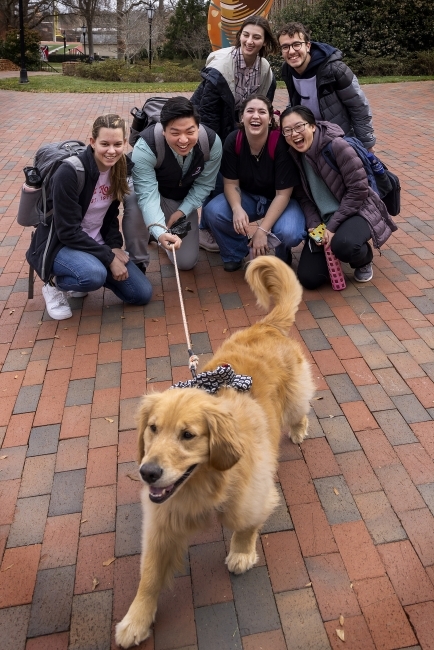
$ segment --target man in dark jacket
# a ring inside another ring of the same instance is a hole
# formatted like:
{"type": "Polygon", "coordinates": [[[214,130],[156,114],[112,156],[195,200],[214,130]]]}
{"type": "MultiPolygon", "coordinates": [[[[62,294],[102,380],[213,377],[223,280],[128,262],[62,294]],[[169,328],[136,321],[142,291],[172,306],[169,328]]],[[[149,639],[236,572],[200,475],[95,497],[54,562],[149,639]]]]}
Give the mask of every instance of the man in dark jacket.
{"type": "Polygon", "coordinates": [[[330,45],[310,40],[310,31],[301,23],[293,22],[282,28],[277,35],[284,60],[281,73],[288,90],[290,105],[303,105],[312,110],[317,120],[328,121],[339,125],[346,135],[357,137],[367,149],[372,150],[376,142],[372,122],[372,114],[367,99],[351,69],[342,60],[342,52],[330,45]]]}

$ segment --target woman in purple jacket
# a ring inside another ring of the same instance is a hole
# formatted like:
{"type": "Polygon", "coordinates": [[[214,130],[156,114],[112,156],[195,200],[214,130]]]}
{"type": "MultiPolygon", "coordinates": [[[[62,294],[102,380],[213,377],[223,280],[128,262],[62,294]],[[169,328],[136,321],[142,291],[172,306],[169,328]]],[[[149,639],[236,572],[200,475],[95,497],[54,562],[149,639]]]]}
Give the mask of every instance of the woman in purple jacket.
{"type": "Polygon", "coordinates": [[[329,247],[337,258],[354,268],[354,279],[359,282],[367,282],[373,278],[372,262],[373,252],[369,240],[379,249],[397,228],[387,211],[386,206],[368,184],[368,179],[362,162],[354,149],[344,138],[344,133],[340,127],[330,122],[316,122],[313,113],[305,106],[297,106],[286,109],[282,114],[280,122],[283,135],[290,146],[290,153],[300,170],[301,184],[296,196],[305,214],[307,227],[309,232],[322,223],[327,225],[320,246],[309,237],[301,254],[298,270],[299,280],[305,288],[314,289],[330,279],[324,251],[329,247]],[[338,171],[333,170],[321,152],[330,142],[338,171]]]}

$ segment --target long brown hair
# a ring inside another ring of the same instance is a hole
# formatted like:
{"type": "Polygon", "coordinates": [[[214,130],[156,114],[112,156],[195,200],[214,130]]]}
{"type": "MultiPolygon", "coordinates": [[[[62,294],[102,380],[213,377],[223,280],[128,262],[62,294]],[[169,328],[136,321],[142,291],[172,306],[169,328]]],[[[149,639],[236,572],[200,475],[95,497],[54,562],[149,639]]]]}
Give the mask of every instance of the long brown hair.
{"type": "MultiPolygon", "coordinates": [[[[110,195],[115,200],[122,201],[125,195],[130,192],[127,181],[127,167],[125,154],[124,153],[111,169],[110,180],[110,195]]],[[[126,127],[125,120],[116,114],[107,114],[98,117],[94,122],[92,128],[92,136],[95,141],[100,133],[101,128],[105,128],[114,129],[121,128],[124,140],[126,137],[126,127]]]]}
{"type": "Polygon", "coordinates": [[[261,16],[254,15],[247,18],[243,23],[241,27],[236,34],[235,47],[239,48],[241,44],[240,37],[245,27],[249,25],[254,25],[260,27],[264,30],[264,44],[259,52],[259,57],[265,57],[278,51],[278,44],[269,24],[268,20],[267,20],[261,16]]]}

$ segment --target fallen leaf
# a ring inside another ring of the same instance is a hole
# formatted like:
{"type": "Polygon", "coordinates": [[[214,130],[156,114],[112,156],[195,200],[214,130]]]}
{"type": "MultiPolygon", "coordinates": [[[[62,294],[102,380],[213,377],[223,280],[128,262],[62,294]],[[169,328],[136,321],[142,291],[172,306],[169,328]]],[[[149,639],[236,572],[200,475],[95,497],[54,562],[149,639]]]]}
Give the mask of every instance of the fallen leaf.
{"type": "Polygon", "coordinates": [[[0,460],[6,459],[8,456],[6,455],[2,455],[4,456],[0,456],[0,460]]]}
{"type": "Polygon", "coordinates": [[[115,421],[111,418],[107,417],[105,417],[105,420],[111,423],[112,423],[115,421]]]}
{"type": "Polygon", "coordinates": [[[245,303],[247,304],[243,304],[243,307],[245,307],[249,306],[249,303],[245,303]]]}
{"type": "Polygon", "coordinates": [[[162,297],[165,295],[163,294],[157,294],[157,296],[162,297]]]}
{"type": "Polygon", "coordinates": [[[339,639],[344,642],[345,640],[345,635],[344,630],[338,629],[336,629],[336,633],[339,639]]]}
{"type": "Polygon", "coordinates": [[[14,378],[17,379],[18,377],[18,375],[15,375],[14,378]]]}
{"type": "Polygon", "coordinates": [[[88,519],[82,519],[80,523],[84,523],[88,521],[88,519]]]}
{"type": "Polygon", "coordinates": [[[321,400],[325,399],[321,396],[313,398],[313,400],[319,401],[320,400],[321,400]]]}
{"type": "Polygon", "coordinates": [[[92,583],[92,591],[96,590],[95,589],[99,584],[98,578],[94,577],[92,583]]]}
{"type": "Polygon", "coordinates": [[[222,333],[226,333],[228,331],[226,327],[225,329],[223,329],[222,333]]]}
{"type": "Polygon", "coordinates": [[[268,538],[268,534],[263,535],[264,538],[267,539],[268,538]]]}
{"type": "Polygon", "coordinates": [[[38,325],[42,325],[42,321],[40,321],[39,320],[38,325]]]}
{"type": "Polygon", "coordinates": [[[339,619],[339,623],[342,628],[344,625],[344,616],[342,615],[340,615],[339,619]]]}
{"type": "Polygon", "coordinates": [[[21,355],[27,355],[30,353],[27,351],[21,351],[21,355]]]}
{"type": "Polygon", "coordinates": [[[339,492],[337,488],[333,488],[334,493],[337,495],[339,495],[339,492]]]}
{"type": "Polygon", "coordinates": [[[62,328],[65,330],[68,330],[68,328],[66,327],[62,328]]]}
{"type": "Polygon", "coordinates": [[[127,318],[124,316],[119,317],[122,319],[123,319],[127,318]]]}
{"type": "Polygon", "coordinates": [[[126,476],[132,480],[135,481],[141,481],[139,480],[141,479],[136,476],[130,473],[127,473],[126,476]]]}
{"type": "Polygon", "coordinates": [[[103,566],[108,566],[113,563],[116,559],[117,558],[113,557],[103,562],[103,566]]]}
{"type": "Polygon", "coordinates": [[[185,287],[185,289],[186,291],[194,293],[194,290],[189,288],[190,287],[185,287]]]}
{"type": "Polygon", "coordinates": [[[159,319],[156,318],[152,318],[152,322],[159,322],[159,319]]]}
{"type": "Polygon", "coordinates": [[[148,377],[146,381],[149,382],[157,378],[155,377],[150,377],[149,379],[148,377]]]}
{"type": "Polygon", "coordinates": [[[29,343],[33,343],[33,341],[31,340],[29,340],[29,343]]]}
{"type": "Polygon", "coordinates": [[[9,311],[9,315],[13,314],[15,310],[13,309],[9,311]]]}
{"type": "Polygon", "coordinates": [[[353,589],[353,583],[350,583],[350,588],[353,589]]]}
{"type": "Polygon", "coordinates": [[[14,564],[12,564],[6,567],[6,568],[1,571],[4,572],[5,572],[14,566],[14,564]]]}
{"type": "Polygon", "coordinates": [[[311,584],[313,583],[309,582],[305,585],[305,587],[309,587],[313,585],[311,584]]]}
{"type": "Polygon", "coordinates": [[[60,337],[58,335],[54,335],[54,339],[55,338],[59,339],[60,337]]]}
{"type": "Polygon", "coordinates": [[[209,309],[205,308],[201,308],[202,311],[209,311],[209,309]]]}
{"type": "Polygon", "coordinates": [[[334,416],[333,415],[329,415],[329,418],[333,418],[334,416]]]}

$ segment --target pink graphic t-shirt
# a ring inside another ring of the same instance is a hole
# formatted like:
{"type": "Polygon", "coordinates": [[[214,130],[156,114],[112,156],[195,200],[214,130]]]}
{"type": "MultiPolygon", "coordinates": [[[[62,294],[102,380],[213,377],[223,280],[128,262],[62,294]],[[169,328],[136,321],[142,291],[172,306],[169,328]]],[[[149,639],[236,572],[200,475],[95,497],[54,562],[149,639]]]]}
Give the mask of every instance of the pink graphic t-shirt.
{"type": "Polygon", "coordinates": [[[99,244],[105,244],[100,231],[105,215],[112,200],[110,193],[110,170],[100,173],[90,204],[81,224],[82,230],[85,232],[99,244]]]}

